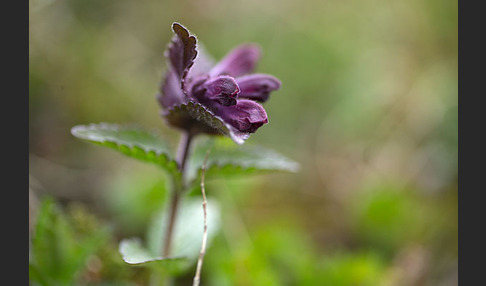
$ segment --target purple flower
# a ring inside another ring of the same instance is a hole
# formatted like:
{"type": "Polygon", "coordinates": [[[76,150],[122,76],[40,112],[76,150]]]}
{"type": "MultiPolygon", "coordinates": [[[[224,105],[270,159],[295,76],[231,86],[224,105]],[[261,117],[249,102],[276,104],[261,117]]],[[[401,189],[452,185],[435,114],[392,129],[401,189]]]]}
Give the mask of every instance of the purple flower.
{"type": "Polygon", "coordinates": [[[196,48],[197,39],[178,23],[173,23],[172,28],[175,34],[166,52],[166,56],[169,62],[168,70],[157,97],[162,109],[162,115],[167,117],[170,124],[194,134],[198,133],[221,134],[221,130],[218,130],[196,112],[188,112],[186,107],[186,113],[174,116],[176,109],[180,113],[184,113],[181,106],[197,106],[224,124],[229,131],[229,134],[236,143],[243,143],[249,135],[268,122],[268,118],[265,109],[257,102],[264,102],[269,99],[270,92],[280,89],[281,82],[273,76],[266,74],[252,74],[260,55],[260,48],[253,44],[240,45],[231,51],[219,62],[213,65],[201,48],[198,52],[196,48]]]}

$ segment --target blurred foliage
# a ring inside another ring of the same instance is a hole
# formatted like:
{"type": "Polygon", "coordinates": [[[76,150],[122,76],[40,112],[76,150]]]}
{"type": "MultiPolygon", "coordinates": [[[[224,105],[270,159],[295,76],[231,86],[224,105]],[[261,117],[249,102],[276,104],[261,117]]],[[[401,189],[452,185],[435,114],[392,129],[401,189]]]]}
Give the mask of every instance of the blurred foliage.
{"type": "MultiPolygon", "coordinates": [[[[149,285],[149,270],[128,265],[118,252],[118,243],[124,238],[134,236],[143,238],[150,219],[164,204],[168,182],[164,174],[158,169],[77,140],[70,133],[71,126],[93,122],[134,123],[149,130],[155,129],[169,140],[169,149],[174,152],[179,134],[161,121],[155,96],[165,69],[164,49],[172,36],[170,24],[176,20],[188,27],[216,60],[241,42],[256,42],[262,47],[263,55],[257,71],[276,75],[284,85],[264,104],[270,121],[245,143],[266,146],[300,162],[301,168],[298,174],[257,174],[243,178],[207,178],[206,192],[220,202],[223,219],[220,232],[207,252],[202,274],[202,285],[331,285],[457,285],[457,85],[457,1],[380,1],[259,1],[185,0],[181,1],[73,0],[29,0],[29,122],[30,184],[31,203],[31,270],[58,281],[78,281],[80,285],[149,285]],[[53,197],[61,210],[77,209],[100,224],[85,232],[70,211],[52,211],[43,227],[57,243],[36,241],[36,229],[46,208],[42,201],[45,196],[53,197]],[[87,243],[102,229],[101,225],[109,226],[105,239],[93,244],[87,243]],[[45,244],[40,249],[60,249],[60,256],[45,254],[36,246],[45,244]],[[59,261],[66,259],[77,265],[61,267],[59,261]],[[83,256],[76,250],[86,242],[83,256]]],[[[177,285],[191,284],[193,271],[177,279],[177,285]]],[[[190,194],[198,197],[199,189],[190,194]]]]}
{"type": "Polygon", "coordinates": [[[299,227],[276,223],[255,231],[252,236],[251,243],[245,244],[231,245],[234,243],[225,242],[223,237],[220,237],[221,242],[215,243],[218,247],[213,247],[211,254],[208,258],[210,277],[208,284],[213,285],[336,285],[379,285],[381,277],[385,270],[384,262],[373,254],[359,253],[350,254],[346,253],[318,253],[305,237],[299,227]]]}
{"type": "Polygon", "coordinates": [[[83,208],[79,206],[72,206],[67,216],[51,198],[45,198],[40,203],[37,215],[29,253],[29,275],[31,283],[35,285],[71,285],[82,279],[83,271],[87,276],[89,270],[99,270],[99,258],[94,254],[100,251],[101,247],[107,244],[108,238],[108,229],[99,225],[98,221],[83,208]]]}
{"type": "Polygon", "coordinates": [[[128,176],[125,171],[119,172],[110,179],[103,188],[105,191],[102,199],[106,208],[116,219],[119,224],[119,228],[123,231],[124,236],[137,235],[145,232],[154,214],[162,209],[166,202],[168,194],[167,190],[166,177],[159,169],[153,168],[131,170],[128,176]]]}

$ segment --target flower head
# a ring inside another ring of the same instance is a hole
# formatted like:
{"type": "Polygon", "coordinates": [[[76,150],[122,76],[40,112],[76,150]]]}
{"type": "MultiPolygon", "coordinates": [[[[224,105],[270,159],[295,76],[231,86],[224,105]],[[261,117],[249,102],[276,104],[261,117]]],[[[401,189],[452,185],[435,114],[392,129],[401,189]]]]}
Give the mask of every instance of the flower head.
{"type": "Polygon", "coordinates": [[[211,60],[201,50],[196,49],[197,41],[195,36],[189,34],[188,30],[178,23],[173,23],[172,28],[175,34],[166,52],[166,56],[169,62],[168,70],[162,83],[157,99],[162,108],[162,115],[166,117],[171,125],[185,130],[194,134],[198,133],[221,134],[227,133],[234,141],[240,144],[259,128],[268,122],[268,118],[264,108],[257,102],[264,102],[268,99],[271,92],[279,89],[281,84],[279,80],[273,76],[266,74],[251,74],[254,70],[260,55],[260,48],[253,44],[240,45],[231,51],[219,62],[214,65],[211,64],[211,60]]]}

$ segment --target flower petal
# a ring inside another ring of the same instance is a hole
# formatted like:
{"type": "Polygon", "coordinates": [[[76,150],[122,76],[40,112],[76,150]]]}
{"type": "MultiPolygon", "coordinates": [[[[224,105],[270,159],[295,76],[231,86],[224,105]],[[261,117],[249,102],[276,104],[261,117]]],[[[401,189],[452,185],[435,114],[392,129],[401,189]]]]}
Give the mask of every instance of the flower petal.
{"type": "Polygon", "coordinates": [[[235,79],[229,76],[220,76],[208,79],[199,84],[195,84],[192,89],[192,92],[195,98],[200,102],[208,106],[211,106],[215,104],[220,104],[224,106],[230,106],[236,104],[236,98],[239,91],[240,91],[235,79]]]}
{"type": "Polygon", "coordinates": [[[262,106],[254,101],[242,99],[238,101],[236,105],[228,106],[219,106],[221,107],[214,111],[216,115],[221,117],[224,121],[237,130],[237,131],[245,133],[254,133],[260,127],[264,124],[268,123],[268,118],[266,112],[262,106]]]}
{"type": "Polygon", "coordinates": [[[281,83],[278,79],[273,76],[266,74],[252,74],[250,75],[244,76],[236,78],[237,83],[240,88],[239,98],[244,98],[265,102],[268,98],[271,91],[279,90],[281,83]]]}
{"type": "Polygon", "coordinates": [[[210,72],[210,76],[213,77],[219,75],[229,75],[235,77],[243,75],[249,73],[253,71],[260,56],[260,49],[258,45],[252,44],[245,44],[237,47],[228,53],[219,63],[214,66],[210,72]]]}

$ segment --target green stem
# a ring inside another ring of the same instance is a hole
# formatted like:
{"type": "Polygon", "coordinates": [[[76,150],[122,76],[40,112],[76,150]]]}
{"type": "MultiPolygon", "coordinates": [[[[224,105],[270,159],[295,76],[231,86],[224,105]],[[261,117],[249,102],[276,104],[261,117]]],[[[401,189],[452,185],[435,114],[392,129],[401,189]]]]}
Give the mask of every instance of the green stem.
{"type": "Polygon", "coordinates": [[[177,182],[176,179],[174,180],[173,187],[171,194],[170,208],[169,213],[169,221],[167,225],[166,234],[166,238],[164,244],[162,256],[166,257],[170,255],[172,240],[173,233],[176,217],[181,195],[185,189],[185,170],[187,159],[188,158],[193,135],[187,132],[182,134],[178,149],[176,160],[177,161],[179,170],[181,174],[181,182],[177,182]]]}

